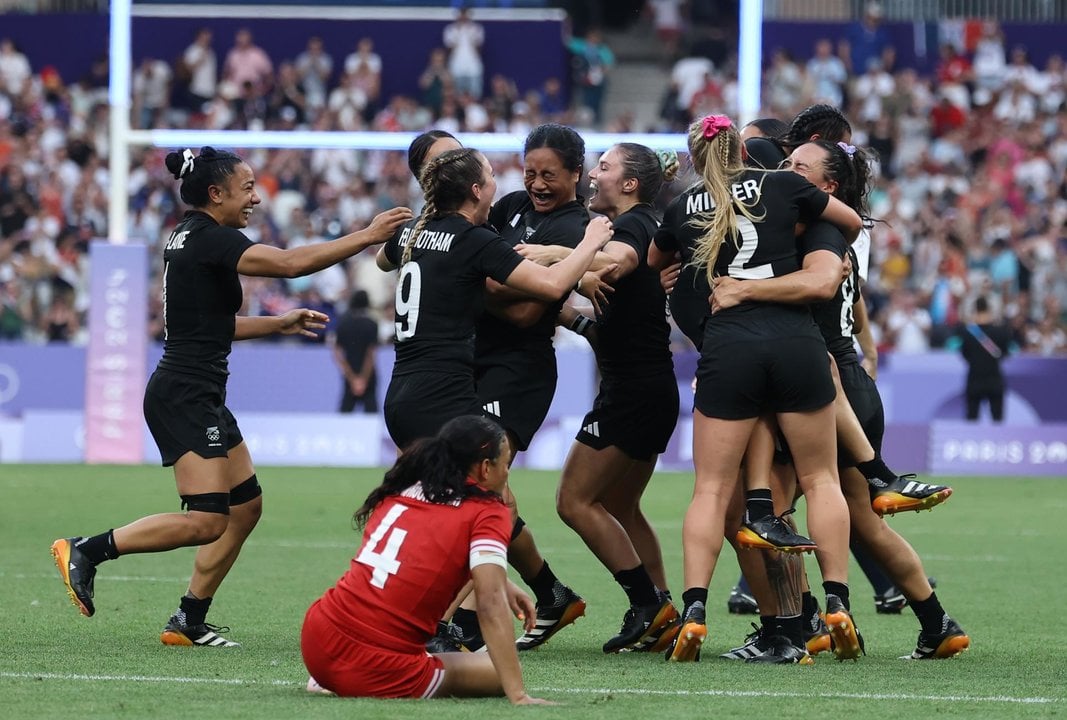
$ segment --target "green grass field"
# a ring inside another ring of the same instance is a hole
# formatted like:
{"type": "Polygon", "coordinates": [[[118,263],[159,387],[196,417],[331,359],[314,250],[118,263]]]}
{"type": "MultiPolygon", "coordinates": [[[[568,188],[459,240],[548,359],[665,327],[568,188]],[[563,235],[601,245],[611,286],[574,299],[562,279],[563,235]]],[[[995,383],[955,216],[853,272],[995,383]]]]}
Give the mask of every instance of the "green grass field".
{"type": "MultiPolygon", "coordinates": [[[[727,548],[712,588],[706,660],[694,665],[667,665],[659,655],[603,656],[599,645],[616,631],[625,606],[625,596],[577,537],[555,517],[553,474],[515,471],[512,478],[524,516],[559,576],[589,600],[588,616],[538,650],[521,656],[530,693],[557,701],[560,707],[512,709],[504,699],[429,702],[349,700],[307,695],[298,639],[305,607],[343,572],[357,544],[349,515],[380,477],[380,471],[262,468],[258,474],[265,489],[265,515],[214,604],[209,620],[230,626],[240,649],[170,648],[160,645],[157,635],[186,586],[193,550],[125,557],[102,567],[96,581],[97,616],[87,620],[69,603],[48,551],[54,537],[95,533],[146,514],[177,508],[170,471],[152,467],[0,466],[0,640],[0,698],[8,718],[404,718],[502,717],[520,713],[548,718],[836,717],[841,718],[1042,718],[1067,716],[1067,627],[1063,622],[1066,479],[954,479],[956,493],[942,509],[890,520],[920,551],[944,605],[970,633],[973,649],[955,660],[918,663],[897,659],[913,649],[919,626],[909,609],[899,616],[875,615],[869,585],[855,567],[852,582],[853,607],[870,654],[857,663],[840,663],[821,654],[813,667],[763,667],[717,660],[716,654],[742,641],[751,619],[726,614],[725,599],[738,571],[727,548]]],[[[645,500],[646,511],[659,530],[674,590],[681,593],[681,519],[692,487],[689,475],[663,474],[655,477],[645,500]]]]}

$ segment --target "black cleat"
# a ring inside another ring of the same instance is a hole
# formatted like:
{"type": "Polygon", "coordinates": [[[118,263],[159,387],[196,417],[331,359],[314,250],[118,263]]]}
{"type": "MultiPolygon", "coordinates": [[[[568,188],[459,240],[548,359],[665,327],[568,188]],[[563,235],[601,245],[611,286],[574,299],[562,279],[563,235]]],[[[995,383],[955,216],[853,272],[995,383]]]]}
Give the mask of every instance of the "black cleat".
{"type": "Polygon", "coordinates": [[[603,646],[603,653],[617,653],[640,648],[647,640],[662,633],[664,629],[677,622],[678,612],[669,599],[656,604],[645,606],[631,606],[625,613],[619,633],[607,641],[603,646]]]}
{"type": "Polygon", "coordinates": [[[673,642],[665,651],[665,660],[673,662],[699,662],[701,647],[707,635],[705,606],[703,602],[697,601],[687,608],[673,642]]]}
{"type": "Polygon", "coordinates": [[[739,546],[750,549],[763,549],[797,553],[812,552],[817,549],[815,543],[807,537],[798,534],[785,522],[779,516],[768,515],[758,519],[751,520],[746,513],[744,522],[736,535],[736,540],[739,546]]]}
{"type": "Polygon", "coordinates": [[[179,612],[172,616],[161,633],[160,639],[163,644],[172,646],[229,647],[240,647],[239,643],[227,639],[220,633],[228,633],[231,629],[206,623],[190,626],[185,623],[184,613],[179,612]]]}
{"type": "Polygon", "coordinates": [[[755,615],[759,615],[759,609],[758,604],[753,595],[743,592],[738,586],[734,586],[727,601],[728,613],[744,615],[746,614],[755,615]]]}
{"type": "Polygon", "coordinates": [[[894,481],[883,487],[872,486],[872,509],[880,516],[891,515],[899,512],[928,510],[944,502],[953,492],[952,487],[935,485],[918,482],[915,474],[906,474],[897,477],[894,481]]]}
{"type": "Polygon", "coordinates": [[[425,645],[427,653],[436,654],[454,652],[461,652],[462,648],[459,642],[462,637],[462,632],[459,627],[450,622],[443,621],[439,621],[435,635],[425,645]]]}
{"type": "Polygon", "coordinates": [[[883,614],[900,614],[903,609],[908,603],[906,597],[894,586],[890,586],[887,590],[874,596],[874,602],[876,613],[883,614]]]}
{"type": "Polygon", "coordinates": [[[836,594],[826,594],[826,610],[824,618],[832,639],[832,649],[839,662],[848,659],[857,660],[861,654],[865,654],[864,642],[856,627],[850,612],[846,610],[843,602],[836,594]]]}
{"type": "Polygon", "coordinates": [[[516,646],[519,651],[529,650],[538,647],[550,639],[553,635],[585,614],[586,602],[569,588],[565,588],[565,595],[561,602],[548,606],[537,606],[536,625],[534,629],[526,632],[516,642],[516,646]]]}
{"type": "Polygon", "coordinates": [[[732,649],[718,656],[724,659],[745,661],[763,654],[769,649],[770,634],[764,632],[763,628],[752,623],[753,630],[755,631],[746,636],[746,642],[741,646],[732,649]]]}
{"type": "Polygon", "coordinates": [[[767,650],[761,654],[747,659],[747,663],[786,664],[794,664],[811,665],[815,662],[805,648],[794,645],[788,637],[781,635],[776,635],[769,638],[767,642],[767,650]]]}
{"type": "Polygon", "coordinates": [[[945,659],[955,657],[970,648],[970,640],[962,628],[949,616],[945,615],[942,621],[942,630],[938,635],[928,636],[921,632],[918,637],[917,646],[911,655],[903,656],[902,659],[945,659]]]}
{"type": "Polygon", "coordinates": [[[96,567],[75,545],[82,537],[73,537],[55,540],[51,547],[51,552],[71,600],[84,616],[90,617],[96,612],[93,601],[94,593],[94,582],[96,567]]]}

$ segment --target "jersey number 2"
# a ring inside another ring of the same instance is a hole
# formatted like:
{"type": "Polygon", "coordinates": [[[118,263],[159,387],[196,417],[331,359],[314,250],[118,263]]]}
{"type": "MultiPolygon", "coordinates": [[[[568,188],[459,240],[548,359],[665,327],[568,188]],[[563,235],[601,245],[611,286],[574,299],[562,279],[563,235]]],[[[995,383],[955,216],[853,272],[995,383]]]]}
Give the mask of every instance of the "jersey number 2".
{"type": "Polygon", "coordinates": [[[416,261],[409,261],[403,265],[399,273],[395,296],[395,331],[397,340],[402,341],[412,338],[416,330],[419,314],[419,308],[421,296],[421,269],[416,261]]]}
{"type": "Polygon", "coordinates": [[[392,526],[407,508],[400,505],[394,505],[371,535],[359,554],[356,561],[372,568],[371,586],[383,588],[390,576],[396,574],[400,568],[400,563],[397,559],[398,552],[406,537],[408,531],[392,526]],[[377,550],[387,533],[388,537],[381,552],[377,550]]]}
{"type": "Polygon", "coordinates": [[[736,255],[729,265],[727,273],[730,277],[737,279],[764,279],[773,277],[773,267],[768,263],[746,268],[746,264],[750,262],[758,247],[759,239],[756,227],[749,218],[739,213],[737,217],[738,229],[741,240],[741,244],[736,255]]]}

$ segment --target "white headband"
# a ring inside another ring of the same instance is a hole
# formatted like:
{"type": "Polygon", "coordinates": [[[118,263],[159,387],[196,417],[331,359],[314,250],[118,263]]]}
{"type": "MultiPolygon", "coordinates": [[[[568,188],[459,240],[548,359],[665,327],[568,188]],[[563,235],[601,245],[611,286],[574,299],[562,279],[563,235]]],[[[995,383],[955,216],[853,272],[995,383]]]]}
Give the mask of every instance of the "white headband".
{"type": "Polygon", "coordinates": [[[187,174],[192,172],[194,168],[194,161],[195,159],[193,153],[190,149],[185,149],[183,152],[183,159],[184,161],[179,174],[179,178],[184,178],[187,174]]]}

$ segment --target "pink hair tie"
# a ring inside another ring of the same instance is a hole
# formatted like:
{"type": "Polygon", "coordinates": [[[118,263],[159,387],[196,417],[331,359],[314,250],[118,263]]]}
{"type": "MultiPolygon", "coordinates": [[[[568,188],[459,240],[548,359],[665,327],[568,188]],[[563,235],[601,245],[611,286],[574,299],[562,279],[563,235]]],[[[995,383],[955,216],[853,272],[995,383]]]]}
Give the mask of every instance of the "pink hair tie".
{"type": "Polygon", "coordinates": [[[728,116],[722,115],[708,115],[703,118],[702,123],[702,132],[705,139],[712,139],[722,130],[732,127],[732,123],[728,116]]]}

